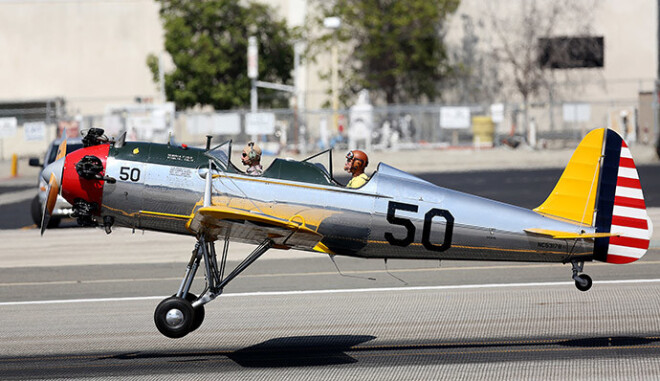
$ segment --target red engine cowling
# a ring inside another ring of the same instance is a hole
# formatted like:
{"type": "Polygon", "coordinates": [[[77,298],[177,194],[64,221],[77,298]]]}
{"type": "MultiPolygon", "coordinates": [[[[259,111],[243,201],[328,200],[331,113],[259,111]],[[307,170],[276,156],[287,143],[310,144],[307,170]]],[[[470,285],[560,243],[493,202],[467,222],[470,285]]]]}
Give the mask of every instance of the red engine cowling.
{"type": "Polygon", "coordinates": [[[105,170],[110,144],[101,144],[80,149],[67,155],[64,165],[62,177],[61,193],[63,197],[75,207],[83,201],[91,207],[92,214],[98,215],[101,210],[105,170]],[[94,164],[90,170],[90,165],[85,165],[88,163],[94,164]]]}

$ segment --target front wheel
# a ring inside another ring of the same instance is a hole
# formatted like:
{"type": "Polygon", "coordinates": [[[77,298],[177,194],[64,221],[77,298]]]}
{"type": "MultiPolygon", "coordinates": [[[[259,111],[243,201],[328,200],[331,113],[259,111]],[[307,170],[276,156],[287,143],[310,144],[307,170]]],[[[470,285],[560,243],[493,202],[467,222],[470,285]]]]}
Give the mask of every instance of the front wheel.
{"type": "Polygon", "coordinates": [[[171,297],[165,299],[159,303],[154,313],[154,319],[157,329],[164,335],[170,338],[182,338],[190,332],[194,322],[194,310],[190,302],[185,299],[177,297],[171,297]]]}
{"type": "Polygon", "coordinates": [[[592,286],[592,282],[593,284],[591,277],[585,274],[580,274],[582,275],[578,275],[578,279],[575,280],[575,284],[577,288],[581,291],[588,291],[592,286]]]}
{"type": "MultiPolygon", "coordinates": [[[[192,332],[196,330],[200,327],[204,320],[205,316],[205,310],[204,305],[199,305],[198,307],[194,307],[194,317],[193,322],[189,331],[192,332]]],[[[197,296],[195,294],[188,292],[185,299],[192,303],[197,300],[197,296]]],[[[173,295],[174,298],[177,295],[173,295]]]]}

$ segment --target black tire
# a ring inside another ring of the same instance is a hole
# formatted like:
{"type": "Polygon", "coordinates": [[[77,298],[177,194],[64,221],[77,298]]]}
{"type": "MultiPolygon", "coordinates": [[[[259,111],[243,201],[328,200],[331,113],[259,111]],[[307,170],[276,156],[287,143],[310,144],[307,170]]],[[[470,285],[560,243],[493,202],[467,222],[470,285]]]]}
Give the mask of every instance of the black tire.
{"type": "MultiPolygon", "coordinates": [[[[31,216],[37,228],[41,227],[42,212],[43,212],[41,203],[38,195],[33,198],[31,205],[31,216]]],[[[50,217],[47,228],[54,228],[58,227],[61,221],[61,217],[50,217]]]]}
{"type": "Polygon", "coordinates": [[[577,280],[575,282],[576,287],[581,291],[588,291],[592,286],[592,282],[593,284],[591,277],[585,274],[582,274],[578,276],[583,282],[581,282],[577,280]],[[584,284],[581,283],[586,283],[584,284]]]}
{"type": "MultiPolygon", "coordinates": [[[[194,308],[194,317],[193,322],[189,331],[192,332],[196,330],[200,327],[204,320],[205,316],[205,311],[204,304],[194,308]]],[[[186,296],[185,300],[188,300],[192,304],[198,297],[194,294],[189,292],[186,296]]],[[[177,295],[173,295],[174,298],[177,295]]]]}
{"type": "Polygon", "coordinates": [[[165,299],[159,303],[154,313],[154,319],[157,329],[165,336],[173,339],[184,337],[191,331],[191,327],[194,321],[194,311],[190,301],[176,297],[171,297],[165,299]],[[168,314],[170,314],[170,318],[168,322],[168,314]]]}

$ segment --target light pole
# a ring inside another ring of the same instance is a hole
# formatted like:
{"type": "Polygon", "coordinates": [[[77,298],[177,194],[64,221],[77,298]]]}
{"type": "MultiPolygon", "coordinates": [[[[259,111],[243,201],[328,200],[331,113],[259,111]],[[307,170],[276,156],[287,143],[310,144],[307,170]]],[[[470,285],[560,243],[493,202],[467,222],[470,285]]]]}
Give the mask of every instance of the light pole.
{"type": "Polygon", "coordinates": [[[159,55],[158,60],[158,72],[159,76],[160,92],[161,102],[164,103],[167,101],[166,93],[165,89],[164,68],[164,56],[165,52],[161,52],[159,55]]]}
{"type": "Polygon", "coordinates": [[[251,91],[250,95],[251,105],[251,112],[256,112],[258,107],[257,88],[256,84],[258,76],[258,49],[257,40],[255,36],[250,36],[248,39],[248,76],[251,80],[251,91]]]}
{"type": "MultiPolygon", "coordinates": [[[[248,77],[251,81],[250,104],[251,102],[250,114],[256,114],[258,110],[258,97],[257,88],[259,87],[272,89],[291,93],[295,96],[297,92],[295,87],[287,85],[260,81],[258,79],[258,42],[256,36],[251,36],[248,38],[247,65],[248,63],[247,71],[248,77]]],[[[250,139],[253,141],[257,141],[257,136],[253,134],[250,139]]],[[[246,129],[248,122],[246,116],[246,129]]]]}
{"type": "Polygon", "coordinates": [[[333,30],[333,42],[331,50],[331,63],[332,67],[331,84],[332,98],[333,120],[333,131],[338,131],[338,108],[339,104],[338,87],[338,58],[337,35],[337,31],[341,25],[341,19],[338,17],[328,17],[324,19],[324,26],[329,29],[333,30]]]}

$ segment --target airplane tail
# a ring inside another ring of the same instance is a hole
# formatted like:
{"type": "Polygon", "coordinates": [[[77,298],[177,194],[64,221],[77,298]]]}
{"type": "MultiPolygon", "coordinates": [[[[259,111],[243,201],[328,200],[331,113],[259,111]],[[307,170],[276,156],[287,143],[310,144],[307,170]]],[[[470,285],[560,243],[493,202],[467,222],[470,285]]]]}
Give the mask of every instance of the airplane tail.
{"type": "Polygon", "coordinates": [[[614,236],[594,238],[594,259],[611,263],[631,263],[642,257],[648,249],[653,229],[651,221],[647,214],[639,177],[629,149],[619,134],[609,129],[596,129],[588,133],[577,148],[554,189],[545,202],[534,210],[540,213],[565,219],[596,228],[596,233],[610,233],[614,236]]]}

